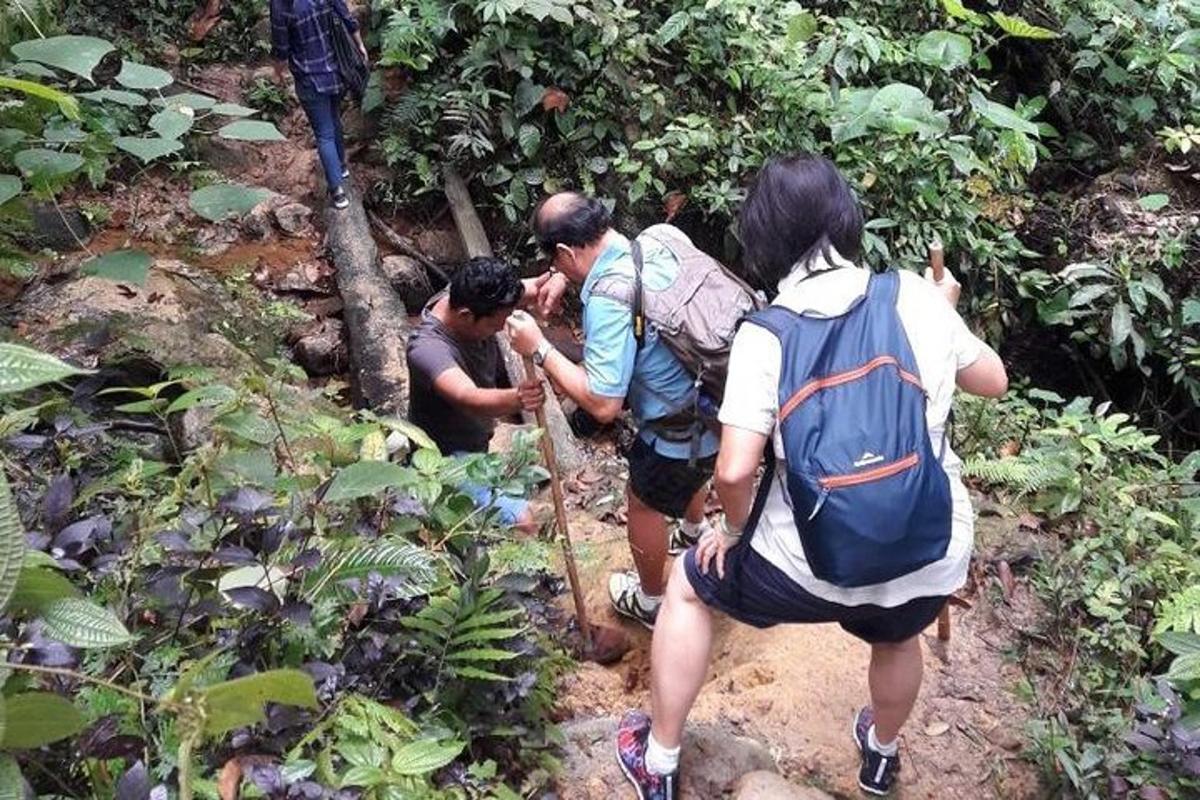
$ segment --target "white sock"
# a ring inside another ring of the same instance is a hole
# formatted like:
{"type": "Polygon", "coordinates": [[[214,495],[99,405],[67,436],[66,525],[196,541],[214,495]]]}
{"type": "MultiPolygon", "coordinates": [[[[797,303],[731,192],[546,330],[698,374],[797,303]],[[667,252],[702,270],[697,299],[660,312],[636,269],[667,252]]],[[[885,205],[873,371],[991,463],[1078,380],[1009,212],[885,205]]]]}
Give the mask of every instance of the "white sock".
{"type": "Polygon", "coordinates": [[[647,748],[645,755],[645,763],[647,770],[653,774],[662,775],[667,775],[675,771],[678,767],[680,755],[680,747],[669,749],[659,744],[651,732],[648,738],[647,748]]]}
{"type": "Polygon", "coordinates": [[[884,756],[892,757],[896,755],[898,751],[898,741],[896,740],[886,744],[879,742],[876,736],[876,728],[873,724],[868,731],[868,745],[870,749],[884,756]]]}
{"type": "Polygon", "coordinates": [[[655,611],[661,604],[662,600],[662,596],[652,596],[647,594],[640,588],[638,587],[636,597],[637,601],[640,607],[648,611],[655,611]]]}

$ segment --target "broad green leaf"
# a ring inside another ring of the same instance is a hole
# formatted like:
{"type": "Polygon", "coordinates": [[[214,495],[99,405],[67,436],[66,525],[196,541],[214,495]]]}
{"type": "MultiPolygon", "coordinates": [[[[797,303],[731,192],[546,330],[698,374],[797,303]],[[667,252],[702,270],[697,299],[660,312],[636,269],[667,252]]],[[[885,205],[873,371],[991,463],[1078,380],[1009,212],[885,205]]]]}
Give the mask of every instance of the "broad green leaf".
{"type": "Polygon", "coordinates": [[[176,139],[168,139],[160,137],[119,137],[114,140],[114,144],[120,149],[133,155],[143,162],[147,163],[182,150],[184,145],[176,139]]]}
{"type": "Polygon", "coordinates": [[[528,158],[532,158],[537,152],[540,146],[542,138],[541,130],[537,126],[530,123],[525,123],[520,128],[518,134],[518,143],[524,155],[528,158]]]}
{"type": "Polygon", "coordinates": [[[55,144],[77,144],[88,140],[88,135],[77,123],[63,120],[53,120],[47,124],[43,130],[43,140],[55,144]]]}
{"type": "Polygon", "coordinates": [[[942,0],[942,4],[948,15],[956,19],[966,21],[976,25],[981,25],[985,23],[987,18],[977,12],[965,7],[962,0],[942,0]]]}
{"type": "Polygon", "coordinates": [[[307,708],[317,708],[317,699],[312,680],[306,673],[292,669],[279,669],[247,676],[208,687],[201,691],[206,712],[205,731],[212,735],[219,735],[235,728],[252,725],[265,719],[263,705],[268,702],[279,703],[307,708]]]}
{"type": "Polygon", "coordinates": [[[113,647],[129,643],[133,638],[120,620],[108,609],[88,600],[79,598],[63,598],[47,605],[41,616],[48,636],[71,646],[86,649],[113,647]]]}
{"type": "Polygon", "coordinates": [[[20,178],[12,175],[0,174],[0,206],[19,195],[23,189],[23,185],[20,178]]]}
{"type": "Polygon", "coordinates": [[[449,764],[462,753],[466,744],[458,742],[441,743],[435,740],[419,740],[407,744],[397,750],[391,761],[391,768],[394,773],[407,776],[427,775],[449,764]]]}
{"type": "MultiPolygon", "coordinates": [[[[0,800],[25,800],[24,780],[18,764],[10,754],[0,754],[0,800]]],[[[0,721],[0,738],[2,738],[3,725],[0,721]]],[[[0,710],[3,706],[2,700],[0,701],[0,710]]]]}
{"type": "Polygon", "coordinates": [[[788,21],[786,42],[790,45],[809,41],[816,33],[818,29],[818,22],[816,16],[808,11],[802,11],[794,16],[788,21]]]}
{"type": "Polygon", "coordinates": [[[917,58],[925,64],[939,67],[945,70],[951,70],[966,65],[969,61],[973,52],[971,40],[963,35],[943,30],[935,30],[927,33],[919,40],[916,51],[917,58]]]}
{"type": "Polygon", "coordinates": [[[17,73],[47,80],[57,80],[60,76],[52,70],[40,64],[33,62],[19,62],[13,66],[13,71],[17,73]]]}
{"type": "Polygon", "coordinates": [[[116,78],[117,82],[129,89],[142,90],[160,90],[172,84],[175,80],[170,73],[162,69],[130,61],[124,61],[120,72],[116,78]]]}
{"type": "Polygon", "coordinates": [[[1195,655],[1200,655],[1200,635],[1190,632],[1168,631],[1158,635],[1158,642],[1168,651],[1178,656],[1195,655]]]}
{"type": "Polygon", "coordinates": [[[1200,679],[1200,653],[1190,653],[1190,654],[1178,656],[1172,663],[1167,673],[1169,679],[1183,683],[1200,679]]]}
{"type": "Polygon", "coordinates": [[[1128,338],[1132,331],[1133,321],[1130,307],[1123,300],[1118,302],[1113,306],[1111,320],[1111,343],[1114,347],[1123,344],[1128,338]]]}
{"type": "Polygon", "coordinates": [[[85,727],[86,722],[81,712],[67,698],[47,692],[28,692],[6,697],[5,702],[5,726],[1,746],[6,750],[36,748],[74,735],[85,727]]]}
{"type": "Polygon", "coordinates": [[[9,150],[29,137],[23,130],[14,128],[0,128],[0,149],[9,150]]]}
{"type": "Polygon", "coordinates": [[[171,403],[167,409],[167,413],[174,413],[188,410],[193,407],[210,407],[222,405],[236,399],[238,395],[234,389],[222,384],[214,384],[199,387],[186,392],[171,403]]]}
{"type": "Polygon", "coordinates": [[[13,162],[29,180],[40,182],[45,182],[68,175],[80,169],[84,164],[83,157],[75,153],[57,151],[40,148],[19,151],[13,158],[13,162]]]}
{"type": "Polygon", "coordinates": [[[1040,132],[1037,125],[1021,116],[1015,111],[1007,106],[988,99],[977,92],[971,95],[970,101],[973,108],[983,117],[997,127],[1018,131],[1036,137],[1040,132]]]}
{"type": "Polygon", "coordinates": [[[78,96],[99,103],[110,102],[129,107],[142,107],[149,104],[149,100],[143,95],[133,92],[107,88],[82,94],[78,96]]]}
{"type": "Polygon", "coordinates": [[[438,450],[436,443],[419,427],[405,419],[394,417],[386,417],[379,420],[380,424],[392,431],[399,433],[406,437],[409,441],[420,449],[438,450]]]}
{"type": "Polygon", "coordinates": [[[0,395],[21,391],[68,377],[81,374],[89,374],[91,370],[83,370],[72,366],[51,355],[21,345],[10,343],[0,343],[0,395]]]}
{"type": "Polygon", "coordinates": [[[1044,40],[1058,38],[1059,34],[1046,28],[1034,25],[1030,23],[1021,17],[997,12],[992,12],[991,17],[1000,28],[1010,35],[1021,38],[1044,40]]]}
{"type": "Polygon", "coordinates": [[[193,93],[182,93],[164,98],[157,98],[151,102],[156,106],[179,109],[188,108],[194,111],[206,111],[216,106],[217,100],[209,96],[193,93]]]}
{"type": "Polygon", "coordinates": [[[0,610],[6,608],[17,586],[22,568],[26,546],[25,534],[7,478],[0,469],[0,610]]]}
{"type": "Polygon", "coordinates": [[[415,479],[412,470],[390,462],[362,461],[344,467],[336,474],[323,498],[325,502],[341,502],[358,498],[377,495],[389,488],[404,486],[413,483],[415,479]]]}
{"type": "Polygon", "coordinates": [[[249,141],[286,141],[286,137],[281,133],[273,123],[264,121],[243,119],[228,124],[217,130],[217,135],[225,139],[249,141]]]}
{"type": "Polygon", "coordinates": [[[67,35],[18,43],[11,48],[14,55],[20,60],[36,62],[60,69],[90,80],[95,69],[106,55],[115,49],[110,42],[95,37],[67,35]]]}
{"type": "Polygon", "coordinates": [[[150,128],[165,139],[178,139],[191,130],[195,119],[195,114],[193,110],[187,107],[168,107],[152,116],[149,122],[150,128]]]}
{"type": "Polygon", "coordinates": [[[1186,298],[1182,304],[1182,325],[1191,325],[1200,322],[1200,300],[1193,298],[1186,298]]]}
{"type": "Polygon", "coordinates": [[[25,566],[20,570],[15,589],[8,603],[7,609],[36,615],[52,603],[60,599],[79,596],[79,592],[71,581],[61,574],[50,569],[25,566]]]}
{"type": "Polygon", "coordinates": [[[211,108],[211,113],[222,116],[241,117],[247,117],[259,113],[256,109],[233,103],[218,103],[211,108]]]}
{"type": "Polygon", "coordinates": [[[135,284],[139,286],[144,285],[149,270],[153,262],[152,256],[141,250],[119,250],[85,261],[81,268],[83,274],[102,278],[119,283],[135,284]]]}
{"type": "Polygon", "coordinates": [[[76,98],[56,88],[29,81],[0,76],[0,87],[21,92],[27,95],[51,101],[56,104],[63,116],[72,121],[77,121],[81,120],[80,106],[76,98]]]}
{"type": "Polygon", "coordinates": [[[1138,204],[1143,210],[1151,212],[1156,212],[1164,208],[1171,203],[1168,195],[1159,193],[1145,196],[1138,200],[1138,204]]]}
{"type": "Polygon", "coordinates": [[[189,206],[200,216],[210,221],[218,222],[231,218],[240,217],[271,196],[271,191],[258,187],[250,187],[234,184],[215,184],[193,191],[189,199],[189,206]]]}
{"type": "Polygon", "coordinates": [[[657,31],[657,40],[660,45],[666,45],[678,37],[687,27],[690,20],[690,14],[686,11],[677,11],[670,16],[657,31]]]}

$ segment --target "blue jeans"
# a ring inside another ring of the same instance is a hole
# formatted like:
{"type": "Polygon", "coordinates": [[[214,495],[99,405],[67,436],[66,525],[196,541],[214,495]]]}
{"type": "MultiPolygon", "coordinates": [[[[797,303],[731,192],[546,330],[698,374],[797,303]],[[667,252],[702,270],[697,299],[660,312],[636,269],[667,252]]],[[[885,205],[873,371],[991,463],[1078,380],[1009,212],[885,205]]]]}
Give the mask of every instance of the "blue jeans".
{"type": "Polygon", "coordinates": [[[307,79],[299,77],[296,82],[297,95],[313,130],[318,152],[330,191],[340,188],[344,181],[342,176],[346,162],[340,108],[344,94],[322,94],[316,91],[307,79]]]}

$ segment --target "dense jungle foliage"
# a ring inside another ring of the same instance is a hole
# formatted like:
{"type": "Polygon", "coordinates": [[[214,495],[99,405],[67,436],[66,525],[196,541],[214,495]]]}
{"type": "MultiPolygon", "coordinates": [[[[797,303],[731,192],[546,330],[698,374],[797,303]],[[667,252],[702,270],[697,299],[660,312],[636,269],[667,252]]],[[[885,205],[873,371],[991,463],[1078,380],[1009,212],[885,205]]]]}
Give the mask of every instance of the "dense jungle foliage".
{"type": "MultiPolygon", "coordinates": [[[[610,199],[626,229],[670,217],[710,250],[737,264],[735,215],[749,175],[769,156],[802,148],[831,156],[858,188],[868,215],[867,261],[921,268],[929,241],[940,237],[964,283],[964,311],[1027,380],[999,405],[963,401],[954,438],[974,480],[1031,508],[1047,542],[1028,569],[1048,616],[1020,654],[1031,680],[1019,687],[1037,710],[1025,754],[1043,766],[1050,793],[1074,797],[1187,798],[1200,790],[1200,515],[1195,487],[1200,431],[1200,2],[1188,0],[832,0],[828,2],[479,0],[376,0],[363,12],[379,69],[366,106],[381,127],[374,154],[391,168],[373,199],[416,209],[451,161],[468,174],[502,252],[523,264],[532,253],[524,220],[543,192],[577,185],[610,199]]],[[[218,797],[243,746],[270,757],[244,766],[259,797],[536,797],[556,768],[551,687],[569,663],[545,631],[558,628],[544,544],[511,545],[457,489],[465,476],[515,492],[540,479],[530,440],[503,456],[448,460],[405,421],[346,411],[280,361],[236,378],[182,364],[155,375],[113,367],[89,374],[15,345],[0,345],[0,452],[12,489],[0,482],[0,634],[8,654],[0,715],[0,796],[18,796],[21,777],[44,794],[68,797],[218,797]]],[[[190,183],[196,213],[217,220],[254,206],[256,190],[217,181],[197,151],[203,136],[263,141],[281,136],[253,107],[224,104],[175,83],[199,63],[263,57],[263,2],[234,0],[202,42],[189,40],[190,4],[24,1],[4,11],[0,162],[5,241],[25,223],[26,203],[169,169],[190,183]]],[[[121,281],[144,279],[150,256],[129,250],[97,255],[83,269],[121,281]]],[[[4,254],[4,269],[29,275],[32,256],[13,243],[4,254]]],[[[267,113],[286,102],[264,83],[250,102],[267,113]]]]}

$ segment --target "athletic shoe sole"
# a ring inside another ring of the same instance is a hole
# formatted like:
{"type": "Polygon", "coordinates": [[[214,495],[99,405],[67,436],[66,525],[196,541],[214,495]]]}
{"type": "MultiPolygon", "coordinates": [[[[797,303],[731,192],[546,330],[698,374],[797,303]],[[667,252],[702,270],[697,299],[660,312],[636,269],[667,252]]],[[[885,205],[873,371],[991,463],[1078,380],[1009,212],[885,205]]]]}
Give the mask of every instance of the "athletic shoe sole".
{"type": "Polygon", "coordinates": [[[640,624],[648,630],[653,631],[654,629],[654,623],[648,622],[639,616],[629,611],[624,610],[613,603],[612,605],[617,614],[634,621],[640,624]]]}
{"type": "MultiPolygon", "coordinates": [[[[866,742],[860,742],[857,733],[857,729],[858,713],[852,718],[851,731],[852,739],[860,751],[860,759],[866,746],[866,742]]],[[[858,783],[860,790],[870,795],[883,797],[891,794],[891,789],[883,791],[866,785],[860,780],[858,783]]]]}
{"type": "Polygon", "coordinates": [[[621,756],[619,741],[615,748],[615,753],[617,760],[622,772],[630,783],[635,789],[639,800],[647,800],[639,783],[635,780],[621,756]]]}

